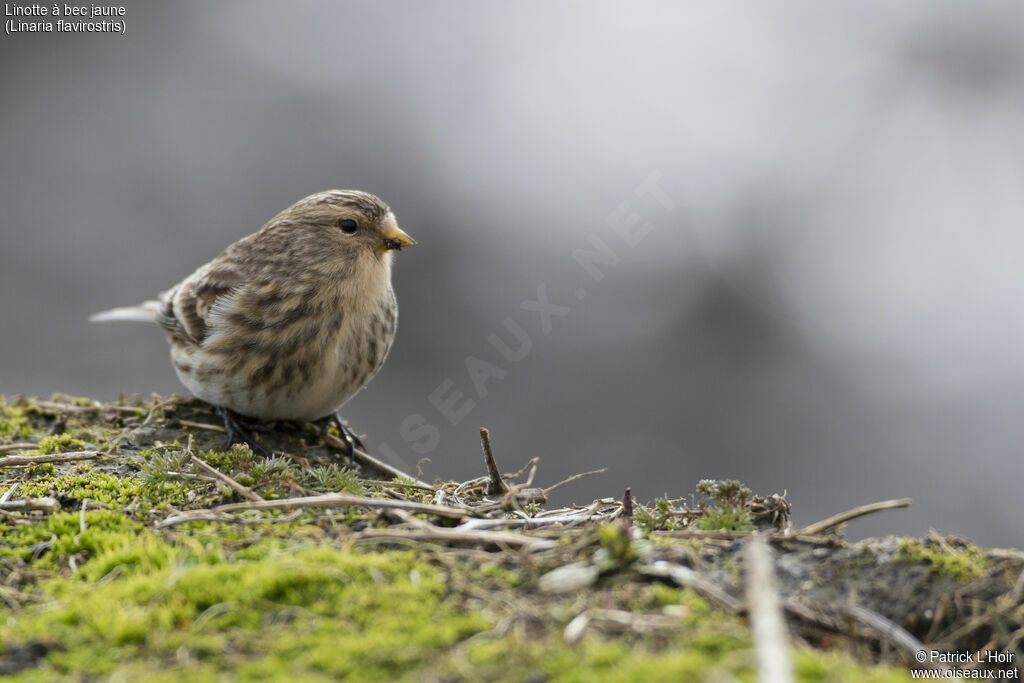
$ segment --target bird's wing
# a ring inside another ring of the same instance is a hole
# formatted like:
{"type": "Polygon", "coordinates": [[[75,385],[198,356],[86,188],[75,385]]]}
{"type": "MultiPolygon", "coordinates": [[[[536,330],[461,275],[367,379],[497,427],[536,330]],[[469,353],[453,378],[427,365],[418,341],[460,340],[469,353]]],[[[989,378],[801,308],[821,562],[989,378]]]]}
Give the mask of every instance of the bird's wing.
{"type": "Polygon", "coordinates": [[[215,304],[223,298],[231,295],[245,284],[244,276],[231,264],[214,261],[196,272],[177,286],[161,295],[162,306],[156,317],[156,321],[174,338],[185,343],[201,345],[209,334],[210,316],[215,304]]]}

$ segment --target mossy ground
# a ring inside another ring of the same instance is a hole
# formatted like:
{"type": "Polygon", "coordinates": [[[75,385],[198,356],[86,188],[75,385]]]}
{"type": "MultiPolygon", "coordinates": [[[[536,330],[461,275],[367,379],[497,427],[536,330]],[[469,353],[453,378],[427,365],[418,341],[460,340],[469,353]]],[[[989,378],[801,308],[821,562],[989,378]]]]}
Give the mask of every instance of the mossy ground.
{"type": "Polygon", "coordinates": [[[983,576],[986,566],[986,560],[982,550],[970,543],[961,543],[956,547],[952,547],[941,539],[902,539],[899,546],[899,560],[912,565],[926,564],[931,566],[938,576],[962,582],[968,582],[983,576]]]}
{"type": "MultiPolygon", "coordinates": [[[[648,540],[636,541],[618,525],[576,530],[559,544],[559,555],[529,556],[520,552],[364,541],[358,531],[392,523],[383,513],[343,508],[272,512],[239,517],[235,523],[195,522],[163,529],[154,525],[175,512],[241,500],[231,488],[191,466],[186,448],[191,433],[194,454],[266,499],[334,492],[391,496],[400,488],[365,482],[355,470],[304,446],[314,434],[295,433],[288,448],[294,457],[259,457],[243,446],[221,451],[216,431],[189,429],[180,422],[200,422],[201,405],[149,412],[156,401],[114,408],[83,400],[68,401],[79,409],[62,411],[31,400],[0,403],[0,444],[25,441],[39,444],[27,455],[99,449],[117,457],[67,464],[0,469],[0,494],[16,484],[14,499],[55,496],[62,505],[57,512],[0,513],[0,672],[17,681],[86,680],[370,680],[674,681],[685,680],[756,680],[751,635],[745,618],[724,612],[693,592],[648,579],[637,572],[638,557],[651,552],[684,557],[728,547],[695,546],[693,540],[658,537],[658,508],[645,510],[648,540]],[[564,594],[541,591],[541,577],[568,559],[601,565],[599,580],[564,594]],[[597,615],[580,637],[567,638],[566,627],[583,612],[597,615]]],[[[800,681],[909,681],[904,667],[876,665],[841,650],[814,649],[805,643],[794,647],[794,663],[800,681]]],[[[899,560],[967,580],[971,570],[907,545],[899,560]]],[[[730,528],[749,523],[734,510],[728,514],[730,528]]],[[[429,501],[430,495],[410,488],[407,498],[429,501]]],[[[726,554],[708,569],[727,567],[726,554]]],[[[662,505],[664,524],[672,514],[662,505]]]]}

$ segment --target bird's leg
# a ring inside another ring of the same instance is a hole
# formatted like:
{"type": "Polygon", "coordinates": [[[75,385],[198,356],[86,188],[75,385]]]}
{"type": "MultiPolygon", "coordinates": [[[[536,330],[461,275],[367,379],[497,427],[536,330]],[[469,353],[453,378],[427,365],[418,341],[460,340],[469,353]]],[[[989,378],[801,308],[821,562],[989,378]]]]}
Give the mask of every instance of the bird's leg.
{"type": "Polygon", "coordinates": [[[255,441],[253,432],[266,433],[272,431],[269,427],[253,420],[247,420],[233,411],[223,407],[215,406],[215,411],[223,420],[227,438],[225,450],[230,449],[234,443],[244,443],[249,445],[252,450],[261,454],[265,457],[272,456],[263,446],[255,441]]]}
{"type": "Polygon", "coordinates": [[[326,435],[332,423],[337,426],[340,436],[347,446],[346,457],[352,457],[355,447],[365,452],[367,450],[358,435],[353,432],[345,423],[339,411],[334,411],[325,421],[321,429],[321,438],[326,435]]]}

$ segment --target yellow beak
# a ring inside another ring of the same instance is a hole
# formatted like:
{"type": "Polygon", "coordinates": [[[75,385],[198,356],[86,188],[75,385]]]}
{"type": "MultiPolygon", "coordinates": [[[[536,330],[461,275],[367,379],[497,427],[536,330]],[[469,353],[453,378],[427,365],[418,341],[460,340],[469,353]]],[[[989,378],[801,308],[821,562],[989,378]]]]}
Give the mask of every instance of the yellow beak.
{"type": "Polygon", "coordinates": [[[399,250],[403,247],[413,246],[417,243],[396,225],[393,223],[382,233],[383,243],[380,249],[384,250],[388,250],[392,249],[399,250]]]}

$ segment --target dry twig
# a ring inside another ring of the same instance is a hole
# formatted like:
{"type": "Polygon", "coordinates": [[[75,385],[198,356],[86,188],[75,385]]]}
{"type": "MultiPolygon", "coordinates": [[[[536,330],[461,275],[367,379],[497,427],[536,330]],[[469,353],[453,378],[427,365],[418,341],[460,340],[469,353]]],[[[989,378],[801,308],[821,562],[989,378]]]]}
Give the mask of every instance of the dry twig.
{"type": "Polygon", "coordinates": [[[603,473],[607,471],[607,467],[595,470],[581,473],[573,475],[555,484],[544,489],[546,495],[562,486],[587,476],[603,473]]]}
{"type": "Polygon", "coordinates": [[[103,406],[98,404],[94,405],[83,406],[56,402],[39,400],[32,403],[32,405],[41,409],[53,412],[61,411],[74,413],[93,412],[103,409],[103,406]]]}
{"type": "Polygon", "coordinates": [[[19,486],[19,482],[16,482],[0,496],[0,503],[3,503],[9,500],[13,495],[16,490],[19,486]]]}
{"type": "Polygon", "coordinates": [[[489,431],[485,428],[481,426],[480,431],[481,443],[485,459],[485,463],[489,474],[489,484],[485,492],[490,496],[504,494],[509,492],[509,488],[502,478],[499,470],[494,458],[491,445],[489,431]]]}
{"type": "Polygon", "coordinates": [[[434,487],[417,484],[395,481],[368,479],[359,478],[359,482],[365,486],[374,486],[389,487],[411,489],[426,491],[432,493],[436,492],[434,487]]]}
{"type": "Polygon", "coordinates": [[[504,478],[510,480],[516,480],[526,472],[529,470],[530,472],[526,482],[524,482],[523,486],[530,486],[532,483],[533,477],[540,459],[539,457],[533,457],[518,471],[514,473],[507,473],[504,478]]]}
{"type": "MultiPolygon", "coordinates": [[[[746,531],[718,530],[683,529],[668,531],[654,531],[651,536],[675,538],[686,538],[731,541],[748,538],[754,532],[746,531]]],[[[818,545],[840,546],[844,545],[844,541],[836,536],[826,535],[816,535],[801,533],[791,535],[781,532],[775,532],[762,536],[769,542],[776,543],[797,542],[818,545]]]]}
{"type": "Polygon", "coordinates": [[[755,532],[745,545],[746,575],[746,595],[750,614],[751,628],[758,664],[758,680],[762,683],[790,683],[793,679],[793,671],[790,659],[790,642],[776,586],[776,580],[771,555],[764,538],[755,532]]]}
{"type": "Polygon", "coordinates": [[[625,529],[630,529],[633,525],[633,498],[631,494],[631,490],[627,487],[622,499],[622,523],[625,529]]]}
{"type": "Polygon", "coordinates": [[[156,524],[156,528],[163,528],[198,520],[194,518],[214,514],[253,510],[293,509],[300,508],[360,506],[375,509],[401,509],[414,512],[431,514],[449,519],[462,520],[470,515],[470,511],[446,506],[440,506],[409,501],[365,497],[342,493],[333,493],[323,495],[271,500],[262,500],[244,503],[227,504],[208,509],[188,511],[171,516],[156,524]]]}
{"type": "Polygon", "coordinates": [[[7,452],[14,450],[29,450],[34,449],[39,445],[35,443],[25,442],[17,442],[19,443],[4,444],[0,446],[0,453],[7,452]]]}
{"type": "Polygon", "coordinates": [[[110,404],[102,404],[98,402],[94,402],[89,405],[79,405],[52,401],[34,400],[31,405],[41,410],[53,413],[65,412],[70,413],[81,413],[105,411],[126,412],[135,413],[141,410],[146,410],[141,406],[125,406],[110,404]]]}
{"type": "Polygon", "coordinates": [[[138,428],[142,428],[147,426],[153,418],[157,410],[177,402],[179,398],[173,397],[164,401],[156,403],[151,407],[143,421],[138,428]]]}
{"type": "Polygon", "coordinates": [[[10,512],[18,512],[38,510],[49,512],[53,512],[58,511],[61,507],[60,501],[52,497],[43,497],[41,498],[31,498],[11,501],[7,501],[0,503],[0,510],[10,512]]]}
{"type": "Polygon", "coordinates": [[[183,426],[224,433],[226,432],[223,426],[213,424],[196,422],[187,420],[179,419],[177,422],[183,426]]]}
{"type": "MultiPolygon", "coordinates": [[[[885,617],[860,605],[842,605],[842,610],[876,635],[878,639],[895,645],[909,655],[912,662],[916,653],[927,649],[924,644],[904,628],[885,617]]],[[[945,666],[928,665],[937,668],[949,668],[945,666]]]]}
{"type": "Polygon", "coordinates": [[[585,633],[588,626],[592,623],[606,622],[637,633],[644,633],[655,632],[659,630],[671,630],[679,628],[679,617],[661,614],[638,614],[630,611],[598,608],[591,608],[585,610],[572,619],[563,631],[563,638],[570,645],[579,641],[585,633]]]}
{"type": "MultiPolygon", "coordinates": [[[[468,520],[461,525],[464,528],[485,529],[489,528],[508,527],[528,529],[559,525],[568,528],[597,519],[607,518],[606,514],[600,514],[598,510],[608,504],[603,500],[599,500],[589,506],[570,512],[565,512],[566,509],[551,511],[547,514],[543,514],[531,517],[527,516],[512,518],[475,518],[468,520]]],[[[481,509],[473,507],[475,512],[481,509]]]]}
{"type": "Polygon", "coordinates": [[[857,507],[807,526],[802,529],[797,533],[811,535],[819,534],[856,518],[877,512],[891,509],[911,507],[912,499],[905,498],[878,502],[857,507]]]}
{"type": "Polygon", "coordinates": [[[114,457],[114,454],[96,451],[79,451],[77,452],[71,452],[47,455],[25,456],[19,455],[0,457],[0,468],[6,467],[25,466],[47,463],[57,463],[70,462],[94,459],[102,457],[114,457]]]}
{"type": "Polygon", "coordinates": [[[430,529],[420,528],[411,530],[387,529],[368,529],[354,535],[356,540],[373,540],[382,541],[397,540],[430,541],[460,544],[505,546],[522,548],[528,550],[542,550],[557,546],[557,541],[537,538],[514,532],[474,530],[464,530],[458,527],[454,528],[434,527],[430,529]]]}

